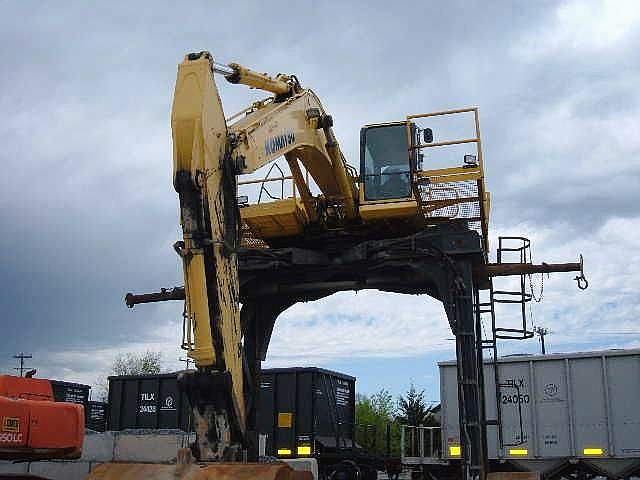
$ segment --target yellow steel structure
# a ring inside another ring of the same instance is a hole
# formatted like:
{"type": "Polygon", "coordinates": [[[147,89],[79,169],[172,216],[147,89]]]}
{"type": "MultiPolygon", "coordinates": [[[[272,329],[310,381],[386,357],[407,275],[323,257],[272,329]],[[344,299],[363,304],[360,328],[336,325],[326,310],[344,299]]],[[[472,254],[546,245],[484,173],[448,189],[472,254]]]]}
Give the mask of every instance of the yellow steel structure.
{"type": "MultiPolygon", "coordinates": [[[[265,238],[300,234],[305,225],[319,217],[306,181],[301,176],[299,162],[304,166],[330,202],[342,204],[347,218],[355,218],[357,192],[354,178],[350,176],[343,156],[331,132],[324,110],[315,93],[232,64],[239,73],[239,82],[283,94],[291,88],[292,95],[283,101],[268,100],[255,104],[243,119],[227,126],[213,75],[213,59],[208,53],[188,57],[179,65],[172,112],[172,126],[174,149],[174,183],[179,192],[186,188],[179,183],[186,178],[192,189],[199,190],[199,200],[207,206],[196,214],[182,203],[182,220],[184,244],[181,250],[185,275],[188,353],[198,367],[213,367],[231,372],[235,400],[243,398],[237,265],[226,229],[231,213],[225,204],[231,192],[225,192],[223,186],[231,158],[236,169],[233,174],[250,173],[282,156],[286,158],[295,176],[300,197],[242,209],[242,218],[253,232],[260,232],[265,238]],[[201,221],[200,232],[194,225],[201,221]],[[207,249],[213,250],[208,260],[207,249]],[[206,262],[214,262],[213,269],[206,262]]],[[[242,402],[236,400],[235,405],[242,425],[245,413],[242,402]]]]}
{"type": "MultiPolygon", "coordinates": [[[[459,220],[476,229],[486,243],[490,201],[485,187],[478,110],[473,108],[407,116],[403,121],[364,126],[361,132],[361,158],[360,173],[346,161],[333,132],[333,121],[313,91],[302,87],[295,76],[282,74],[272,77],[236,64],[218,65],[208,52],[187,55],[178,68],[171,118],[173,141],[173,182],[180,199],[180,214],[183,237],[174,247],[183,260],[185,288],[185,335],[183,345],[199,370],[188,388],[196,421],[198,458],[210,461],[237,460],[244,441],[251,391],[247,386],[243,332],[240,317],[240,290],[238,272],[238,251],[244,244],[260,248],[297,246],[307,241],[324,242],[331,238],[340,249],[342,234],[363,240],[402,237],[448,221],[459,220]],[[228,81],[271,92],[273,96],[252,104],[239,113],[226,120],[213,73],[221,73],[228,81]],[[420,129],[416,123],[430,117],[471,113],[475,121],[475,137],[433,142],[431,129],[420,129]],[[438,169],[422,169],[423,152],[436,148],[469,143],[475,145],[477,161],[438,169]],[[238,185],[260,187],[272,181],[291,182],[291,194],[264,203],[237,202],[238,185]],[[281,159],[291,171],[275,179],[248,179],[244,176],[272,164],[281,159]]],[[[179,478],[269,478],[275,474],[294,479],[291,473],[272,467],[238,465],[201,468],[185,461],[183,466],[162,468],[139,465],[107,465],[93,471],[92,478],[179,478]]],[[[278,415],[278,423],[294,425],[290,412],[278,415]]],[[[311,455],[311,445],[297,445],[298,455],[311,455]]],[[[460,456],[460,446],[452,446],[450,455],[460,456]]],[[[279,455],[292,455],[292,450],[278,450],[279,455]]]]}
{"type": "MultiPolygon", "coordinates": [[[[240,210],[241,216],[252,235],[263,240],[301,235],[309,224],[322,222],[330,215],[345,228],[354,224],[385,222],[392,228],[394,219],[409,219],[416,228],[450,219],[433,214],[448,207],[474,202],[480,205],[478,216],[468,220],[480,222],[483,236],[486,240],[490,201],[485,186],[478,109],[471,108],[408,116],[406,121],[374,125],[378,127],[405,124],[407,133],[407,157],[414,151],[457,144],[475,143],[477,150],[478,165],[412,172],[412,194],[407,198],[395,198],[370,201],[365,199],[365,185],[347,164],[332,132],[331,123],[316,95],[281,75],[274,79],[236,64],[228,65],[238,73],[235,82],[289,96],[279,101],[274,97],[252,104],[235,123],[226,123],[214,78],[211,56],[207,53],[185,59],[179,67],[172,113],[172,127],[174,143],[174,181],[179,172],[189,171],[193,183],[203,190],[207,201],[216,275],[217,295],[231,295],[217,303],[221,311],[217,321],[222,338],[224,360],[216,350],[210,319],[215,312],[210,312],[203,249],[194,243],[190,231],[184,234],[185,283],[187,291],[187,313],[193,334],[189,339],[190,355],[198,366],[210,366],[223,361],[231,371],[239,368],[240,355],[229,355],[240,342],[238,308],[231,292],[237,292],[237,275],[233,254],[225,255],[225,217],[231,214],[225,210],[221,193],[226,161],[235,166],[237,175],[251,173],[283,156],[293,175],[283,178],[293,182],[293,196],[266,203],[248,205],[240,210]],[[468,113],[474,114],[476,138],[416,144],[411,133],[412,121],[429,117],[468,113]],[[477,183],[477,195],[459,195],[455,185],[466,180],[477,183]],[[322,193],[314,196],[309,185],[309,175],[322,193]],[[433,188],[420,190],[425,182],[433,188]],[[303,176],[302,167],[309,174],[303,176]]],[[[262,182],[254,179],[240,185],[262,182]]],[[[236,394],[241,394],[241,385],[236,385],[236,394]]]]}
{"type": "MultiPolygon", "coordinates": [[[[478,110],[473,108],[407,116],[405,121],[365,126],[362,135],[393,135],[394,150],[382,141],[364,140],[361,149],[364,153],[360,175],[345,160],[332,129],[333,122],[312,90],[302,88],[295,76],[279,75],[274,78],[248,69],[237,64],[218,65],[209,53],[189,54],[179,66],[171,118],[174,149],[174,184],[180,196],[183,239],[176,247],[183,260],[185,284],[185,347],[200,371],[226,374],[231,378],[230,411],[215,413],[222,443],[231,435],[223,427],[232,417],[243,435],[246,413],[236,249],[242,239],[266,247],[273,243],[280,245],[299,241],[311,229],[316,232],[335,230],[354,231],[361,235],[390,237],[413,233],[428,226],[455,219],[479,223],[481,236],[486,243],[490,196],[485,188],[478,110]],[[265,203],[242,205],[239,220],[236,213],[237,177],[240,185],[258,184],[259,180],[243,181],[243,176],[283,158],[292,174],[279,178],[292,183],[292,196],[265,203]],[[476,137],[457,140],[420,143],[415,122],[429,117],[473,113],[476,137]],[[222,73],[229,81],[272,92],[275,96],[254,103],[226,121],[213,72],[222,73]],[[422,171],[418,161],[423,150],[465,143],[475,143],[477,164],[422,171]],[[475,204],[474,215],[460,215],[460,205],[475,204]],[[410,188],[398,195],[389,190],[391,184],[404,188],[410,181],[410,188]],[[397,165],[386,165],[386,155],[394,158],[397,165]],[[320,192],[312,192],[312,181],[320,192]],[[465,183],[473,188],[458,189],[465,183]]],[[[216,458],[223,454],[213,446],[202,446],[207,456],[216,458]]]]}
{"type": "Polygon", "coordinates": [[[414,193],[417,189],[421,179],[428,178],[430,185],[440,185],[442,190],[451,189],[451,198],[443,198],[437,195],[433,195],[422,198],[419,194],[417,197],[423,211],[427,217],[433,218],[433,213],[450,206],[472,203],[479,203],[478,212],[479,216],[470,220],[479,222],[485,250],[488,251],[488,227],[490,211],[490,194],[486,188],[484,174],[484,159],[482,145],[479,115],[478,107],[441,111],[437,112],[407,116],[407,123],[420,119],[457,115],[473,113],[475,137],[439,142],[433,142],[418,144],[412,147],[418,150],[466,144],[475,144],[477,164],[417,172],[418,181],[414,182],[414,193]],[[455,185],[469,181],[476,184],[476,195],[459,195],[455,185]]]}
{"type": "MultiPolygon", "coordinates": [[[[391,126],[401,124],[406,126],[409,140],[408,147],[410,151],[472,143],[476,146],[477,165],[469,165],[438,169],[418,170],[414,172],[412,195],[408,198],[366,200],[363,180],[341,170],[337,171],[329,168],[329,160],[322,162],[303,162],[303,166],[317,183],[325,199],[336,200],[335,183],[339,178],[350,187],[342,188],[342,192],[352,190],[357,193],[356,219],[363,223],[385,222],[393,232],[393,220],[411,221],[417,230],[429,224],[436,224],[448,219],[461,218],[456,214],[443,217],[442,211],[450,207],[458,207],[465,204],[477,204],[477,215],[466,220],[479,223],[483,239],[488,238],[488,223],[490,208],[490,195],[485,186],[483,158],[481,143],[478,108],[470,108],[407,116],[406,122],[396,122],[364,126],[364,128],[391,126]],[[457,115],[472,112],[475,123],[476,137],[414,145],[411,135],[413,120],[436,116],[457,115]],[[474,195],[458,187],[463,182],[472,182],[475,188],[474,195]],[[432,185],[425,189],[421,185],[432,185]]],[[[308,180],[302,173],[299,165],[287,151],[296,151],[299,147],[293,145],[286,148],[287,152],[283,155],[291,168],[292,175],[273,179],[240,181],[239,186],[272,181],[293,180],[292,196],[267,203],[249,205],[241,210],[242,219],[257,238],[265,239],[301,235],[308,224],[317,222],[318,215],[313,206],[317,200],[311,193],[308,180]]],[[[257,142],[253,142],[252,154],[261,158],[259,166],[274,161],[278,156],[266,159],[257,142]]],[[[230,131],[243,131],[247,124],[261,121],[259,117],[244,120],[237,125],[230,125],[230,131]]],[[[252,108],[262,107],[260,102],[252,108]]],[[[259,140],[269,141],[264,137],[259,140]]]]}
{"type": "MultiPolygon", "coordinates": [[[[490,195],[486,188],[478,108],[474,107],[407,116],[404,120],[364,126],[361,131],[359,172],[346,161],[333,131],[333,121],[314,92],[301,86],[295,75],[268,76],[237,64],[219,65],[207,51],[187,55],[178,68],[171,118],[173,142],[173,182],[180,200],[180,216],[183,238],[173,246],[183,261],[185,306],[183,346],[198,370],[178,377],[194,412],[197,440],[193,450],[199,460],[218,464],[194,464],[190,449],[179,450],[178,465],[106,464],[95,469],[89,479],[157,478],[210,479],[294,479],[311,478],[284,465],[223,463],[238,460],[247,449],[255,406],[255,388],[275,317],[292,304],[345,289],[376,288],[382,284],[374,275],[350,278],[350,263],[333,253],[346,251],[345,257],[367,258],[362,249],[376,251],[378,243],[412,241],[434,226],[453,221],[465,227],[449,229],[473,237],[481,263],[487,263],[490,195]],[[282,268],[277,252],[288,254],[299,253],[301,265],[315,255],[324,260],[313,265],[321,273],[308,282],[310,297],[296,293],[297,271],[279,274],[287,280],[270,286],[261,276],[247,286],[243,262],[242,316],[240,309],[239,257],[259,256],[275,266],[267,274],[282,268]],[[270,92],[273,96],[256,102],[226,120],[213,73],[223,74],[227,81],[270,92]],[[420,126],[434,119],[461,115],[473,116],[474,132],[471,136],[434,142],[432,128],[420,126]],[[474,147],[475,152],[444,168],[424,168],[438,149],[459,145],[474,147]],[[238,198],[238,186],[261,188],[269,182],[281,182],[281,197],[253,203],[238,198]],[[276,178],[249,179],[245,176],[266,167],[271,171],[280,159],[291,171],[276,178]],[[342,278],[330,278],[334,265],[343,262],[342,278]],[[284,195],[284,182],[291,182],[291,195],[284,195]]],[[[179,287],[162,293],[126,297],[128,306],[163,299],[179,299],[179,287]]],[[[470,292],[461,297],[457,291],[448,302],[450,311],[470,305],[470,292]]],[[[475,445],[449,445],[449,457],[468,457],[475,445]]],[[[279,428],[295,428],[294,412],[279,412],[277,420],[279,428]]],[[[383,282],[384,288],[405,293],[405,271],[400,269],[399,285],[383,282]]],[[[297,443],[295,452],[304,456],[312,454],[312,445],[297,443]]],[[[278,455],[293,456],[294,449],[278,447],[278,455]]],[[[511,456],[528,456],[527,449],[511,449],[511,456]]],[[[584,455],[601,455],[602,449],[585,448],[584,455]]],[[[564,267],[582,271],[582,264],[564,267]]],[[[467,276],[476,265],[467,264],[467,276]]]]}
{"type": "Polygon", "coordinates": [[[224,160],[228,145],[228,134],[221,103],[211,70],[209,59],[202,57],[193,61],[185,60],[179,67],[171,118],[174,150],[174,184],[180,192],[181,184],[190,181],[194,188],[200,188],[209,208],[194,215],[189,205],[181,204],[184,246],[180,252],[183,260],[186,294],[186,311],[189,324],[187,330],[187,344],[189,355],[199,367],[214,367],[231,373],[235,414],[240,425],[244,424],[246,415],[243,396],[240,318],[239,317],[237,261],[226,250],[227,216],[234,213],[227,211],[221,189],[225,174],[224,160]],[[208,237],[202,238],[200,221],[209,228],[208,237]],[[208,218],[196,218],[208,214],[208,218]]]}

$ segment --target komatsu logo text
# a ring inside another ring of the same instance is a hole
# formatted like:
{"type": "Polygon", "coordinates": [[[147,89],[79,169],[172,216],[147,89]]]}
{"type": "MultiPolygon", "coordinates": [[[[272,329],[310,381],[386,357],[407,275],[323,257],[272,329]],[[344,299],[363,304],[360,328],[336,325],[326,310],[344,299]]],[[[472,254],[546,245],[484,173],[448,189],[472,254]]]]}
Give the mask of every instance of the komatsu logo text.
{"type": "Polygon", "coordinates": [[[277,136],[271,137],[265,140],[265,151],[267,155],[271,155],[281,150],[295,142],[295,135],[293,131],[289,131],[277,136]]]}

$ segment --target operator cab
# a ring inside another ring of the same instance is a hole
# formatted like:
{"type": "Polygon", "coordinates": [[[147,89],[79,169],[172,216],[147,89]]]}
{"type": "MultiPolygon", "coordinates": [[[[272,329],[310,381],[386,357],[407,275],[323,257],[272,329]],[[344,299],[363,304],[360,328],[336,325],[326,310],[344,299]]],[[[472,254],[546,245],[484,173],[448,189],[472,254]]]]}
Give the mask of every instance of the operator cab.
{"type": "Polygon", "coordinates": [[[412,162],[412,156],[409,149],[407,122],[368,126],[361,129],[361,182],[364,189],[364,202],[397,199],[406,199],[412,196],[411,180],[412,162]]]}
{"type": "Polygon", "coordinates": [[[420,168],[419,159],[412,146],[418,143],[415,137],[418,131],[414,123],[405,121],[383,124],[368,125],[361,129],[360,162],[360,216],[365,222],[402,217],[415,217],[418,212],[418,206],[413,193],[412,178],[416,170],[420,168]]]}
{"type": "Polygon", "coordinates": [[[412,198],[413,193],[411,183],[412,173],[422,168],[422,153],[416,153],[415,146],[420,144],[420,133],[424,138],[424,143],[431,143],[433,139],[433,132],[428,128],[421,130],[412,122],[396,122],[392,123],[366,126],[361,129],[361,151],[360,155],[361,187],[364,192],[363,200],[365,202],[412,198]],[[408,139],[412,140],[411,146],[408,139]]]}
{"type": "Polygon", "coordinates": [[[380,222],[391,228],[390,220],[397,221],[395,225],[434,225],[453,220],[465,221],[482,235],[483,241],[488,237],[488,220],[490,209],[490,196],[485,187],[478,111],[476,107],[406,116],[406,120],[381,124],[366,125],[361,129],[359,195],[359,213],[363,222],[380,222]],[[436,125],[441,117],[445,123],[445,131],[472,131],[461,138],[447,138],[434,142],[434,135],[430,126],[436,125]],[[452,154],[464,153],[463,162],[452,165],[448,162],[452,154]],[[423,168],[423,156],[429,151],[428,169],[423,168]],[[475,152],[467,150],[467,145],[475,144],[475,152]],[[469,119],[473,119],[473,130],[469,129],[469,119]]]}

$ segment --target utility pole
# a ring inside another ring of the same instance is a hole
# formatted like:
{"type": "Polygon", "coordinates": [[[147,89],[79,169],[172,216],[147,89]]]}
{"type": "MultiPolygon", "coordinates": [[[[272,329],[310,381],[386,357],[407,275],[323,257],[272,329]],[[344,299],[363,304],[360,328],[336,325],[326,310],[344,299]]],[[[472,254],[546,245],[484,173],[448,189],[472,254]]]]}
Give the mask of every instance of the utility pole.
{"type": "Polygon", "coordinates": [[[550,333],[548,329],[541,327],[535,327],[534,329],[534,333],[538,335],[540,339],[541,347],[541,351],[543,355],[546,354],[545,341],[545,336],[550,333]]]}
{"type": "Polygon", "coordinates": [[[193,361],[191,358],[187,357],[188,358],[179,358],[179,361],[187,363],[185,369],[189,371],[190,363],[193,363],[193,361]]]}
{"type": "Polygon", "coordinates": [[[24,371],[30,368],[31,367],[25,367],[24,364],[24,360],[27,359],[31,359],[33,358],[31,354],[25,354],[23,352],[19,352],[21,353],[12,357],[19,360],[20,367],[14,367],[14,370],[19,371],[20,376],[22,377],[24,373],[24,371]]]}

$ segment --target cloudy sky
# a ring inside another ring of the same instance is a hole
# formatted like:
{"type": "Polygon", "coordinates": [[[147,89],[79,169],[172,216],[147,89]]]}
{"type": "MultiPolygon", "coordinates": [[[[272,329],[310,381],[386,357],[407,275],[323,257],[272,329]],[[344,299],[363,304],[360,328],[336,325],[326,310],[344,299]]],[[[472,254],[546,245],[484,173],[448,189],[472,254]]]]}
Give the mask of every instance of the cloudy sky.
{"type": "MultiPolygon", "coordinates": [[[[8,372],[16,365],[11,356],[20,351],[32,353],[40,375],[94,384],[118,352],[161,350],[167,369],[179,368],[180,305],[143,306],[129,311],[122,302],[123,293],[181,284],[181,267],[170,246],[179,236],[177,198],[171,184],[170,108],[177,64],[188,51],[210,50],[219,62],[239,62],[260,71],[294,73],[318,94],[334,119],[336,133],[350,162],[356,166],[360,125],[401,119],[408,114],[474,105],[480,107],[488,182],[492,195],[492,236],[518,234],[532,238],[535,261],[573,261],[583,252],[591,287],[585,292],[578,291],[570,273],[545,278],[544,301],[531,307],[534,323],[549,328],[548,347],[554,352],[640,346],[638,271],[640,267],[640,89],[640,4],[634,1],[392,2],[277,2],[169,2],[0,2],[0,163],[0,261],[0,371],[8,372]]],[[[413,381],[432,399],[438,399],[437,361],[454,358],[453,344],[441,306],[431,299],[369,292],[345,293],[314,303],[297,305],[280,316],[270,350],[268,365],[319,365],[357,375],[360,392],[370,393],[384,387],[398,394],[413,381]]],[[[225,112],[236,112],[256,98],[255,92],[219,81],[225,112]]],[[[538,351],[537,342],[504,344],[504,353],[538,351]]]]}

